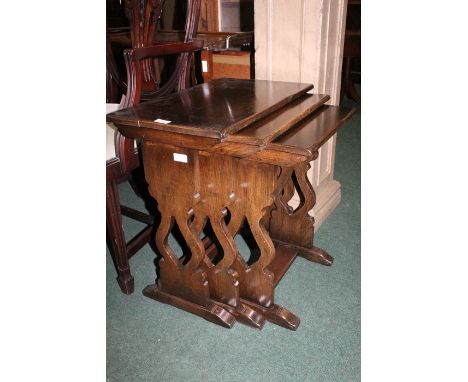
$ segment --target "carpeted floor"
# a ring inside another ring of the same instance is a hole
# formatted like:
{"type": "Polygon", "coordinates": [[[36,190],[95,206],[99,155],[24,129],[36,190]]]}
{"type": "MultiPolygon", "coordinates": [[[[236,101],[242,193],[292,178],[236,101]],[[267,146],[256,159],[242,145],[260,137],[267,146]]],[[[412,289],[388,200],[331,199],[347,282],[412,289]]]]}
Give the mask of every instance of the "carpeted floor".
{"type": "MultiPolygon", "coordinates": [[[[154,251],[147,245],[131,259],[131,269],[135,279],[135,292],[129,296],[122,294],[116,281],[116,272],[107,249],[107,381],[237,381],[321,381],[352,382],[360,379],[360,109],[338,133],[336,152],[335,178],[342,184],[342,202],[315,234],[315,244],[327,250],[336,259],[332,267],[326,267],[298,258],[275,290],[275,302],[286,307],[301,318],[299,329],[294,332],[267,322],[261,332],[237,323],[232,330],[222,328],[181,310],[144,297],[140,291],[155,280],[154,251]]],[[[121,188],[122,201],[131,206],[142,207],[142,202],[135,197],[125,183],[121,188]]],[[[129,234],[135,233],[142,226],[125,219],[125,226],[129,234]]],[[[344,106],[357,106],[346,99],[344,106]]]]}

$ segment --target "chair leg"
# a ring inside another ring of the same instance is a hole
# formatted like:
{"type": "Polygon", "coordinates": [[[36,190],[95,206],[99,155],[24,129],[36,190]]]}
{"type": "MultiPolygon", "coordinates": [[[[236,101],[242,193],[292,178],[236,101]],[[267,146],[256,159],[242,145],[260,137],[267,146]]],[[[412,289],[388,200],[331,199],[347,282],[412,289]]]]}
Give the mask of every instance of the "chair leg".
{"type": "Polygon", "coordinates": [[[122,223],[122,216],[120,210],[120,203],[116,181],[109,181],[106,185],[106,220],[108,232],[110,236],[110,241],[111,249],[116,265],[118,274],[117,281],[123,293],[130,294],[134,292],[134,279],[130,272],[125,238],[122,223]]]}
{"type": "Polygon", "coordinates": [[[340,104],[343,100],[345,94],[346,95],[355,102],[359,104],[361,103],[361,98],[356,89],[353,82],[352,77],[351,68],[352,61],[352,57],[346,57],[344,60],[344,69],[343,67],[344,74],[342,83],[340,104]]]}
{"type": "Polygon", "coordinates": [[[340,97],[340,104],[342,103],[345,96],[348,92],[349,83],[350,79],[351,61],[351,57],[344,57],[343,61],[342,74],[341,88],[340,97]]]}

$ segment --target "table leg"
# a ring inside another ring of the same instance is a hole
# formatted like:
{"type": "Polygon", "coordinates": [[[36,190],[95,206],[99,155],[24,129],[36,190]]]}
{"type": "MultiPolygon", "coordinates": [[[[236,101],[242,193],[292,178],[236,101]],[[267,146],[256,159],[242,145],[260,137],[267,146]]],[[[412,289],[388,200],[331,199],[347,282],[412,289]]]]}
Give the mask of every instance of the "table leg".
{"type": "Polygon", "coordinates": [[[235,201],[231,206],[231,220],[228,227],[231,235],[235,237],[245,219],[260,250],[259,260],[249,266],[242,257],[238,254],[233,266],[239,275],[241,301],[263,315],[268,321],[293,330],[297,329],[300,321],[298,317],[286,309],[274,303],[274,274],[267,268],[275,256],[275,248],[264,223],[271,210],[277,185],[277,170],[274,166],[241,160],[236,161],[237,168],[234,187],[235,201]]]}
{"type": "Polygon", "coordinates": [[[299,318],[284,308],[274,303],[274,274],[267,268],[275,256],[275,247],[264,224],[268,219],[278,184],[277,167],[229,157],[145,142],[143,146],[143,156],[146,176],[150,192],[157,200],[162,219],[156,235],[156,244],[162,256],[160,263],[160,276],[156,284],[147,287],[143,293],[150,297],[173,305],[199,315],[213,322],[230,327],[236,319],[253,327],[262,328],[265,319],[293,330],[299,326],[299,318]],[[260,255],[255,263],[248,265],[239,253],[234,238],[245,219],[260,250],[260,255]],[[191,251],[191,257],[185,265],[177,258],[168,244],[167,239],[175,220],[191,251]],[[223,258],[215,264],[212,263],[200,238],[202,228],[208,219],[223,251],[223,258]],[[173,160],[173,153],[186,155],[187,161],[182,163],[173,160]],[[229,225],[224,222],[228,208],[231,214],[229,225]]]}
{"type": "MultiPolygon", "coordinates": [[[[238,273],[230,266],[224,269],[221,261],[215,265],[210,261],[218,254],[216,246],[208,237],[205,238],[207,255],[204,260],[204,269],[208,275],[208,282],[212,299],[216,300],[216,303],[220,305],[227,310],[240,322],[244,324],[261,330],[265,322],[265,317],[245,304],[240,299],[238,273]]],[[[224,213],[222,220],[215,224],[223,227],[220,234],[219,229],[215,229],[212,221],[212,226],[223,249],[224,254],[231,252],[237,256],[237,248],[231,236],[227,234],[227,229],[224,220],[224,213]]],[[[193,223],[195,231],[201,233],[206,221],[197,215],[193,223]]]]}
{"type": "Polygon", "coordinates": [[[351,57],[347,56],[349,57],[344,57],[343,62],[343,66],[341,86],[340,97],[340,104],[342,103],[345,95],[346,95],[360,105],[361,101],[361,97],[358,93],[353,82],[351,70],[352,63],[352,59],[357,57],[351,57]]]}
{"type": "Polygon", "coordinates": [[[235,177],[235,164],[236,160],[232,157],[199,153],[198,157],[199,175],[200,179],[199,184],[200,202],[194,208],[196,217],[193,224],[195,232],[200,234],[205,224],[209,219],[214,234],[222,249],[223,257],[214,265],[207,255],[204,259],[204,268],[207,273],[211,298],[236,317],[240,322],[258,329],[263,327],[265,320],[263,316],[240,301],[240,291],[239,274],[231,267],[239,254],[233,237],[226,226],[225,219],[227,212],[236,197],[233,191],[233,184],[235,177]]]}
{"type": "Polygon", "coordinates": [[[292,246],[298,250],[298,255],[314,262],[329,266],[333,264],[333,258],[325,251],[313,245],[314,227],[314,219],[308,213],[316,203],[316,196],[311,184],[307,176],[307,171],[310,166],[308,163],[302,163],[293,168],[282,168],[282,172],[279,178],[279,191],[275,197],[275,203],[276,209],[272,211],[270,223],[270,233],[272,238],[278,243],[288,246],[292,246]],[[297,209],[293,210],[287,203],[293,194],[295,188],[298,192],[301,198],[301,202],[297,209]]]}
{"type": "Polygon", "coordinates": [[[150,194],[156,198],[161,215],[161,222],[156,234],[156,245],[162,257],[159,263],[160,274],[157,283],[147,286],[143,292],[146,296],[162,302],[170,304],[200,316],[212,322],[229,328],[233,326],[236,320],[230,312],[211,299],[207,272],[203,269],[202,264],[206,255],[204,246],[193,226],[194,208],[200,201],[200,195],[197,191],[198,176],[199,172],[197,152],[144,142],[143,147],[143,156],[145,173],[149,186],[150,194]],[[191,250],[190,258],[184,265],[177,257],[168,243],[168,237],[172,229],[174,222],[176,222],[184,239],[191,250]],[[187,162],[176,162],[173,157],[174,152],[187,156],[187,162]]]}

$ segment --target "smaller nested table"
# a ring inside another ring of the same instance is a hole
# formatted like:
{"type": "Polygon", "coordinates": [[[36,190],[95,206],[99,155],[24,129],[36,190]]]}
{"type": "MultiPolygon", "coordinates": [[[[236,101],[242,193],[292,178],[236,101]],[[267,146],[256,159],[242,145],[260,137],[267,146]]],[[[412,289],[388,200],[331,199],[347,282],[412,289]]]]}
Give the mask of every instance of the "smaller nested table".
{"type": "Polygon", "coordinates": [[[274,289],[297,256],[325,265],[331,265],[334,259],[323,250],[313,245],[314,220],[308,213],[316,203],[314,191],[307,177],[309,162],[317,158],[319,149],[355,111],[325,104],[329,99],[328,95],[310,94],[314,85],[271,81],[220,79],[188,89],[159,100],[145,103],[107,115],[107,120],[114,123],[124,136],[142,139],[143,163],[150,193],[157,201],[161,219],[156,235],[156,245],[161,255],[158,280],[144,289],[143,294],[156,300],[176,306],[225,327],[232,327],[236,320],[256,328],[262,328],[266,320],[293,330],[299,326],[299,317],[274,301],[274,289]],[[244,225],[250,229],[259,251],[257,260],[248,264],[240,254],[234,238],[244,225]],[[191,252],[179,259],[168,242],[168,237],[176,223],[191,252]],[[287,204],[296,189],[302,203],[294,210],[287,204]],[[202,238],[202,231],[209,221],[214,236],[202,238]]]}

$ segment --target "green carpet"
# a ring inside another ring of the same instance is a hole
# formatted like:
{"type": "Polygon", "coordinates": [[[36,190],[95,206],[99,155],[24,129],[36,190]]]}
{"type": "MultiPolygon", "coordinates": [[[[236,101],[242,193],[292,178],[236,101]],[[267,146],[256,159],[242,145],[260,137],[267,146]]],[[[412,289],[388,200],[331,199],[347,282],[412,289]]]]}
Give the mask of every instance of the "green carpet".
{"type": "MultiPolygon", "coordinates": [[[[132,273],[135,278],[135,292],[129,296],[122,294],[116,281],[116,272],[107,249],[107,381],[287,381],[336,381],[351,382],[360,380],[360,109],[338,133],[336,152],[335,178],[342,184],[342,201],[315,235],[315,244],[329,252],[336,259],[332,267],[326,267],[298,258],[275,290],[275,302],[286,307],[300,317],[301,323],[297,331],[291,331],[267,322],[261,332],[237,323],[231,330],[222,328],[177,308],[157,302],[143,296],[141,290],[156,279],[153,263],[155,255],[150,246],[146,245],[130,260],[132,273]]],[[[143,203],[133,195],[128,184],[120,188],[122,202],[141,209],[143,203]]],[[[138,231],[141,225],[126,219],[124,223],[129,236],[138,231]]],[[[355,104],[345,100],[345,105],[355,106],[355,104]]]]}

